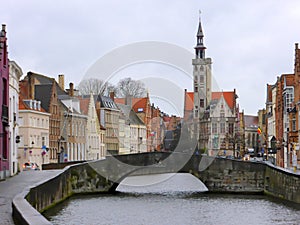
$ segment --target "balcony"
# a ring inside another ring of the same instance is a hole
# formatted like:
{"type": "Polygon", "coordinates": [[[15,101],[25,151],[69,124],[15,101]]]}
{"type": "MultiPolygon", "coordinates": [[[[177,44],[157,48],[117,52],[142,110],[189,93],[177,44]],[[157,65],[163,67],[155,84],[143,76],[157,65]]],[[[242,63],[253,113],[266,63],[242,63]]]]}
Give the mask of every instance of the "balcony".
{"type": "Polygon", "coordinates": [[[4,105],[2,105],[2,114],[1,118],[3,123],[8,126],[9,122],[9,119],[8,106],[4,105]]]}

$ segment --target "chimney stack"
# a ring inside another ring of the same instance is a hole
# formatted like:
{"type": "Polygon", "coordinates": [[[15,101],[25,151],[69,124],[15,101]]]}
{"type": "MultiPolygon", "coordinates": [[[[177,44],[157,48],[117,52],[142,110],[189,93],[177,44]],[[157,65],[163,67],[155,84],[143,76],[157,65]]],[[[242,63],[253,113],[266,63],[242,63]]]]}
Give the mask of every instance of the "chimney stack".
{"type": "Polygon", "coordinates": [[[298,49],[298,43],[295,43],[295,48],[298,49]]]}
{"type": "Polygon", "coordinates": [[[74,95],[74,84],[73,83],[69,83],[69,96],[73,97],[74,95]]]}
{"type": "Polygon", "coordinates": [[[35,95],[35,86],[34,79],[32,75],[33,75],[32,72],[28,72],[27,74],[28,78],[29,92],[29,99],[34,99],[35,95]]]}
{"type": "Polygon", "coordinates": [[[131,107],[132,107],[132,96],[131,95],[127,95],[125,98],[125,105],[127,105],[131,107]]]}
{"type": "Polygon", "coordinates": [[[6,25],[4,24],[2,24],[2,29],[0,35],[1,37],[5,37],[6,35],[6,25]]]}
{"type": "Polygon", "coordinates": [[[110,97],[114,102],[115,94],[114,92],[110,92],[110,97]]]}
{"type": "Polygon", "coordinates": [[[59,75],[58,76],[58,83],[61,89],[64,90],[65,89],[64,80],[64,76],[65,75],[61,74],[59,75]]]}

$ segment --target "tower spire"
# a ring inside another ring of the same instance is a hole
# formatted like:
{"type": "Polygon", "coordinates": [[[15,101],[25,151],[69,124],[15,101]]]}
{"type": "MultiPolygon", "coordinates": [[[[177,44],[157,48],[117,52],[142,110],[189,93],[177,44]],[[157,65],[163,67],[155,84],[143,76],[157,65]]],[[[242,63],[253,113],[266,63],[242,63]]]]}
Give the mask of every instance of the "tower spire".
{"type": "Polygon", "coordinates": [[[205,57],[205,52],[206,46],[205,48],[203,40],[204,36],[204,35],[201,22],[201,10],[199,10],[199,22],[197,36],[197,44],[195,48],[196,58],[199,58],[204,59],[205,57]]]}

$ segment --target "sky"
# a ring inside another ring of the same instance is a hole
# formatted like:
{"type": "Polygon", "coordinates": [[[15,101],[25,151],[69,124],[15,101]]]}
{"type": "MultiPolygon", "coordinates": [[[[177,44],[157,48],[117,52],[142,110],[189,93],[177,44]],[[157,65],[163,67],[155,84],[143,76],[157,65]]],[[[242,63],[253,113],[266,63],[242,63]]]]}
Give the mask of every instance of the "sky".
{"type": "MultiPolygon", "coordinates": [[[[231,91],[235,88],[239,97],[240,110],[244,110],[245,114],[255,115],[258,110],[265,107],[266,91],[266,83],[274,84],[277,76],[286,73],[293,73],[295,47],[295,43],[300,42],[300,0],[243,0],[239,1],[231,0],[185,0],[150,0],[113,0],[109,1],[99,0],[67,0],[63,1],[43,0],[29,0],[23,1],[11,0],[4,3],[0,9],[0,22],[7,25],[9,56],[10,60],[16,61],[22,69],[24,74],[31,71],[55,77],[59,74],[64,74],[66,79],[65,83],[73,82],[76,86],[84,77],[89,68],[99,59],[113,50],[132,43],[147,41],[153,41],[169,43],[183,48],[193,53],[195,44],[199,18],[199,10],[201,10],[201,19],[204,32],[204,43],[207,48],[206,56],[212,58],[213,63],[212,72],[215,80],[220,90],[231,91]]],[[[145,63],[122,69],[118,73],[124,77],[131,76],[135,78],[147,75],[162,76],[169,80],[179,72],[174,68],[163,65],[152,65],[145,63]]],[[[186,79],[182,76],[174,78],[176,84],[182,89],[186,88],[192,92],[192,80],[186,79]]]]}

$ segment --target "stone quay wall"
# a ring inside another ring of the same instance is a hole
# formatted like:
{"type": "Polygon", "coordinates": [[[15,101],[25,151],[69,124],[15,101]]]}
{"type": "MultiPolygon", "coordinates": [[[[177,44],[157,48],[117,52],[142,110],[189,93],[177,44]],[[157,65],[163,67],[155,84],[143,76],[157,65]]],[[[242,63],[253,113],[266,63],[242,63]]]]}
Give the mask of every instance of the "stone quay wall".
{"type": "MultiPolygon", "coordinates": [[[[126,177],[133,174],[137,174],[142,175],[167,172],[174,172],[172,166],[164,166],[163,160],[170,156],[170,154],[156,153],[151,154],[144,154],[147,162],[145,165],[145,158],[141,154],[120,156],[120,164],[112,166],[113,157],[98,161],[78,164],[67,167],[58,175],[44,182],[29,188],[14,198],[12,205],[13,209],[13,217],[16,224],[51,224],[40,213],[74,194],[93,193],[102,193],[113,192],[119,184],[113,180],[120,182],[126,177]],[[122,167],[122,163],[129,163],[139,166],[146,166],[145,169],[138,170],[134,170],[130,167],[126,169],[122,167]],[[147,167],[148,165],[152,165],[153,168],[147,167]]],[[[229,193],[252,193],[265,194],[290,201],[300,204],[300,175],[280,169],[266,163],[248,162],[219,158],[214,158],[202,156],[193,156],[179,172],[187,172],[191,173],[200,179],[206,186],[210,192],[229,193]]],[[[171,158],[171,165],[177,161],[171,158]]]]}

